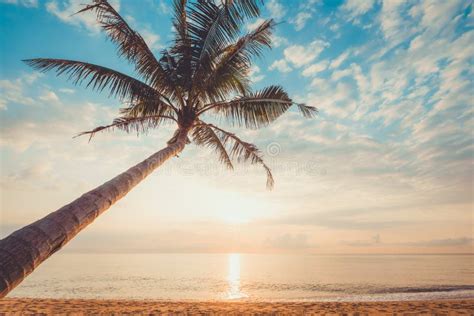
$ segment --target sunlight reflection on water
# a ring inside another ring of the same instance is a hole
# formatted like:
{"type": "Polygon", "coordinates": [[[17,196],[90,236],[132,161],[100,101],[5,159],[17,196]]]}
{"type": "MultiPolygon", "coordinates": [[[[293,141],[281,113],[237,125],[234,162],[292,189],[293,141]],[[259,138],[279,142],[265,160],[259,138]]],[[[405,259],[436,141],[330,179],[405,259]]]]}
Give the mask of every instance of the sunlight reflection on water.
{"type": "Polygon", "coordinates": [[[231,253],[233,254],[228,254],[228,274],[227,279],[229,288],[227,294],[227,299],[237,299],[249,297],[246,294],[241,292],[240,283],[240,254],[236,253],[231,253]]]}

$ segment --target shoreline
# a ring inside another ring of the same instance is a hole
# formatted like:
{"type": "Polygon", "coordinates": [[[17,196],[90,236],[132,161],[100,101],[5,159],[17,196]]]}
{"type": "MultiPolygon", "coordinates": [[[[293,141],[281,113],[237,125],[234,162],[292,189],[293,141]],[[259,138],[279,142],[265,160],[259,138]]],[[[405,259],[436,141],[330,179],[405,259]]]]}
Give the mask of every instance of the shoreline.
{"type": "Polygon", "coordinates": [[[442,314],[469,315],[474,312],[474,299],[454,299],[399,301],[323,302],[259,302],[237,301],[198,301],[142,300],[114,299],[64,299],[32,298],[5,298],[0,300],[0,314],[67,314],[71,313],[78,314],[90,314],[143,313],[148,314],[152,313],[219,314],[300,314],[354,313],[373,314],[415,313],[420,314],[442,314]]]}

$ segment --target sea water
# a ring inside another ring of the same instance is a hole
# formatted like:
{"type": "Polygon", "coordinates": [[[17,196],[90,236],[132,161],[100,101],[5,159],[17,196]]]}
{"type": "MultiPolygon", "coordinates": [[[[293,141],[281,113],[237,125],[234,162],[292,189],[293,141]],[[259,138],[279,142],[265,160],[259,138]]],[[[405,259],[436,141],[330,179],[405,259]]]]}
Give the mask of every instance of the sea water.
{"type": "Polygon", "coordinates": [[[131,254],[58,253],[46,261],[8,296],[12,297],[153,299],[182,300],[314,301],[407,300],[453,298],[474,298],[474,255],[287,255],[253,254],[131,254]]]}

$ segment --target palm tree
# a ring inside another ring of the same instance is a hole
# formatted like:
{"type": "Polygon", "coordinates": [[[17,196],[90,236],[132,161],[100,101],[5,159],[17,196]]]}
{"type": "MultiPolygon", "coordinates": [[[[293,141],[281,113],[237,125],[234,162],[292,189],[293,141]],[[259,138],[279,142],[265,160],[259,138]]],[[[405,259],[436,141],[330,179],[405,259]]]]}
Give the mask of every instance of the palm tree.
{"type": "Polygon", "coordinates": [[[276,23],[271,19],[264,21],[254,30],[245,34],[241,30],[244,20],[260,16],[260,0],[200,0],[189,3],[185,0],[175,0],[173,22],[175,37],[170,48],[162,51],[158,59],[154,55],[139,34],[133,30],[114,8],[105,0],[94,0],[77,13],[94,12],[98,22],[109,38],[118,48],[118,54],[134,65],[138,79],[99,65],[64,59],[36,59],[24,60],[27,64],[40,71],[55,70],[57,75],[65,75],[76,84],[83,84],[99,91],[107,90],[110,96],[117,97],[127,103],[120,111],[120,116],[111,123],[80,134],[94,136],[97,132],[114,129],[141,132],[169,123],[176,124],[176,131],[165,147],[145,160],[100,186],[84,194],[76,200],[43,218],[14,232],[0,241],[0,297],[4,297],[43,261],[60,249],[80,231],[164,162],[182,151],[191,140],[197,145],[213,149],[224,164],[232,170],[234,161],[261,165],[266,172],[268,189],[272,187],[274,182],[270,168],[265,164],[256,146],[213,124],[204,121],[202,116],[213,114],[225,119],[232,125],[255,129],[266,126],[274,121],[294,105],[306,117],[312,117],[317,113],[315,108],[294,102],[280,86],[272,86],[253,92],[250,87],[249,72],[253,59],[260,56],[265,47],[271,47],[271,35],[276,23]]]}

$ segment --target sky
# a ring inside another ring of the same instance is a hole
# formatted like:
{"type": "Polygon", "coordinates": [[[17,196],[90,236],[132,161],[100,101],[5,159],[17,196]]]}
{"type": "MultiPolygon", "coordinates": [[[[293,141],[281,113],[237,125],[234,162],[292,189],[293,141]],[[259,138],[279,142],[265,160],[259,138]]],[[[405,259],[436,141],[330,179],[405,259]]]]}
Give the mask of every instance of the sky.
{"type": "MultiPolygon", "coordinates": [[[[473,253],[473,198],[474,22],[472,1],[418,0],[407,1],[367,0],[266,0],[261,19],[272,17],[279,23],[273,38],[273,47],[252,67],[251,76],[255,90],[273,84],[283,85],[295,100],[317,107],[320,115],[309,121],[291,110],[268,127],[257,130],[231,129],[243,139],[258,145],[274,174],[275,188],[269,192],[265,187],[265,172],[260,168],[242,165],[232,172],[219,165],[215,154],[190,144],[179,157],[167,162],[77,236],[64,250],[74,252],[253,252],[326,254],[331,253],[473,253]]],[[[115,48],[100,31],[92,14],[73,15],[86,0],[0,0],[0,238],[59,208],[161,149],[172,134],[171,125],[139,136],[118,131],[97,135],[89,144],[86,138],[71,138],[78,133],[111,122],[122,105],[120,101],[68,82],[66,78],[35,72],[20,60],[40,57],[74,59],[102,65],[133,75],[133,68],[116,54],[115,48]]],[[[113,4],[157,55],[172,39],[170,0],[113,0],[113,4]]],[[[260,20],[255,18],[244,25],[245,30],[252,30],[260,20]]]]}

